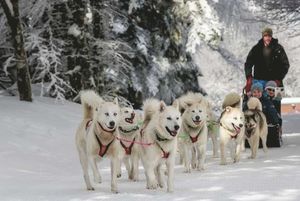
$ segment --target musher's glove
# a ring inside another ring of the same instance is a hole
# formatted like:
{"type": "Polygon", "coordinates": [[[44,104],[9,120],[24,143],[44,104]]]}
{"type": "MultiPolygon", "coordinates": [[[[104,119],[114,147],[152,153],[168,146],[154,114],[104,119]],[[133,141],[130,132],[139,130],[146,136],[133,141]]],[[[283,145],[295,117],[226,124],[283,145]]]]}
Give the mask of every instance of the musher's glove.
{"type": "Polygon", "coordinates": [[[253,78],[251,75],[247,77],[246,84],[245,88],[246,92],[250,92],[251,91],[251,87],[253,78]]]}

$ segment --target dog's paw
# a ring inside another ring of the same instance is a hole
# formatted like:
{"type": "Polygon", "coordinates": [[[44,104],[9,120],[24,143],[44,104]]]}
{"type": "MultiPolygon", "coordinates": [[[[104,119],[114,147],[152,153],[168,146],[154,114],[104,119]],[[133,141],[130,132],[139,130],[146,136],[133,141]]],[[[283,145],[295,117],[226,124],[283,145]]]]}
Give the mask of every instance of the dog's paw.
{"type": "Polygon", "coordinates": [[[192,168],[189,167],[185,168],[184,173],[191,173],[191,169],[192,168]]]}
{"type": "Polygon", "coordinates": [[[201,166],[197,167],[197,170],[200,171],[204,171],[205,169],[204,165],[199,165],[201,166]]]}
{"type": "Polygon", "coordinates": [[[162,188],[164,188],[164,183],[159,183],[159,187],[162,188]]]}
{"type": "Polygon", "coordinates": [[[88,189],[86,190],[90,191],[94,191],[95,189],[91,186],[90,186],[86,188],[88,189]]]}
{"type": "Polygon", "coordinates": [[[174,191],[173,187],[172,189],[170,188],[168,188],[167,191],[169,193],[173,193],[174,191]]]}
{"type": "Polygon", "coordinates": [[[119,193],[118,189],[113,189],[112,187],[111,191],[112,193],[117,194],[119,193]]]}
{"type": "Polygon", "coordinates": [[[156,182],[149,182],[148,186],[147,184],[147,189],[157,189],[158,185],[158,183],[156,182]]]}
{"type": "Polygon", "coordinates": [[[191,165],[192,169],[196,169],[197,168],[197,164],[196,163],[192,163],[191,165]]]}

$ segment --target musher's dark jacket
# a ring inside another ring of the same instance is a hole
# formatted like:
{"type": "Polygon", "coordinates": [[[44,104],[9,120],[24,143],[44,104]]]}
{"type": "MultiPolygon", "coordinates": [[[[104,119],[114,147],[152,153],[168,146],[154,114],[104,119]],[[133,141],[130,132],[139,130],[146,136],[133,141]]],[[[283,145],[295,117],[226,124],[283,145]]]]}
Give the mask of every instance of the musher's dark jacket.
{"type": "Polygon", "coordinates": [[[278,80],[282,82],[283,79],[288,71],[290,65],[286,54],[283,47],[279,44],[277,39],[272,38],[272,39],[269,46],[271,49],[270,57],[268,58],[270,59],[267,63],[266,61],[263,54],[264,44],[262,39],[252,48],[247,57],[247,59],[245,65],[245,70],[246,78],[250,76],[252,73],[252,68],[254,65],[254,79],[265,80],[269,81],[270,80],[278,80]]]}

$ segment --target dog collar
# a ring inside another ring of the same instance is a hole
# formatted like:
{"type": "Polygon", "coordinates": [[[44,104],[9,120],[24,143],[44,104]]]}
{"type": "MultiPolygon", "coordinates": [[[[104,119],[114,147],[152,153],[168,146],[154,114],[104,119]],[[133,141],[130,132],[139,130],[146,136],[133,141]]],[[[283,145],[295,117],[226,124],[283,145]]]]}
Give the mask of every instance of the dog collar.
{"type": "Polygon", "coordinates": [[[128,133],[133,132],[139,129],[139,126],[137,125],[130,130],[125,130],[120,126],[119,125],[119,130],[123,133],[128,133]]]}
{"type": "Polygon", "coordinates": [[[157,140],[161,142],[164,141],[168,141],[169,139],[161,137],[161,136],[157,131],[155,132],[157,140]]]}

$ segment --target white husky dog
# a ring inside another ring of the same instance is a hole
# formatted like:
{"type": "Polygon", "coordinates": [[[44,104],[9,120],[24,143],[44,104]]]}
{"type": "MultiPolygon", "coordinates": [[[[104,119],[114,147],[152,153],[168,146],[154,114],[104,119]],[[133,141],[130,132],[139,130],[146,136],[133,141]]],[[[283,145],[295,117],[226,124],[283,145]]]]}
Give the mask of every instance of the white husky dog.
{"type": "MultiPolygon", "coordinates": [[[[131,107],[122,107],[121,109],[121,113],[119,126],[118,128],[120,137],[119,140],[122,147],[125,153],[125,158],[124,156],[123,162],[125,163],[126,171],[127,169],[129,179],[132,180],[137,181],[138,179],[138,164],[139,156],[138,152],[139,148],[140,145],[139,145],[134,142],[138,141],[139,128],[137,115],[135,113],[134,109],[131,107]]],[[[119,170],[119,175],[117,176],[121,176],[121,170],[119,170]]]]}
{"type": "Polygon", "coordinates": [[[118,192],[117,185],[117,172],[120,159],[123,158],[124,152],[120,151],[122,149],[120,143],[116,138],[118,135],[118,129],[117,129],[119,121],[120,109],[118,105],[118,100],[116,99],[112,102],[104,102],[94,91],[86,91],[81,94],[81,101],[84,111],[84,117],[76,133],[76,143],[84,175],[84,179],[88,190],[94,190],[91,184],[88,172],[88,168],[90,163],[96,183],[101,183],[101,177],[97,168],[97,160],[108,156],[111,160],[111,192],[118,192]]]}
{"type": "Polygon", "coordinates": [[[144,122],[143,129],[141,133],[141,140],[144,144],[148,143],[148,145],[143,145],[140,152],[142,161],[144,166],[148,189],[155,189],[159,186],[162,187],[164,186],[163,177],[161,166],[166,163],[167,169],[167,192],[173,192],[174,169],[176,152],[177,142],[177,135],[179,131],[181,123],[181,119],[179,109],[179,105],[177,101],[174,101],[173,106],[167,106],[163,101],[159,101],[155,99],[148,99],[144,104],[144,122]]]}
{"type": "Polygon", "coordinates": [[[179,150],[182,155],[185,168],[185,172],[190,173],[192,168],[197,168],[197,170],[204,170],[204,164],[206,156],[207,137],[208,133],[207,124],[207,115],[206,111],[207,107],[207,101],[201,94],[197,93],[190,93],[180,98],[179,97],[180,104],[184,111],[182,115],[182,128],[180,133],[179,142],[179,147],[178,145],[179,150]],[[190,153],[192,153],[192,158],[190,158],[190,153]]]}
{"type": "Polygon", "coordinates": [[[263,112],[262,111],[262,107],[261,103],[258,98],[252,97],[247,101],[248,110],[244,111],[245,119],[245,134],[248,141],[250,145],[252,154],[249,158],[255,159],[259,145],[259,138],[263,139],[262,140],[263,149],[265,153],[267,152],[267,148],[266,143],[268,132],[268,128],[266,118],[263,112]]]}

